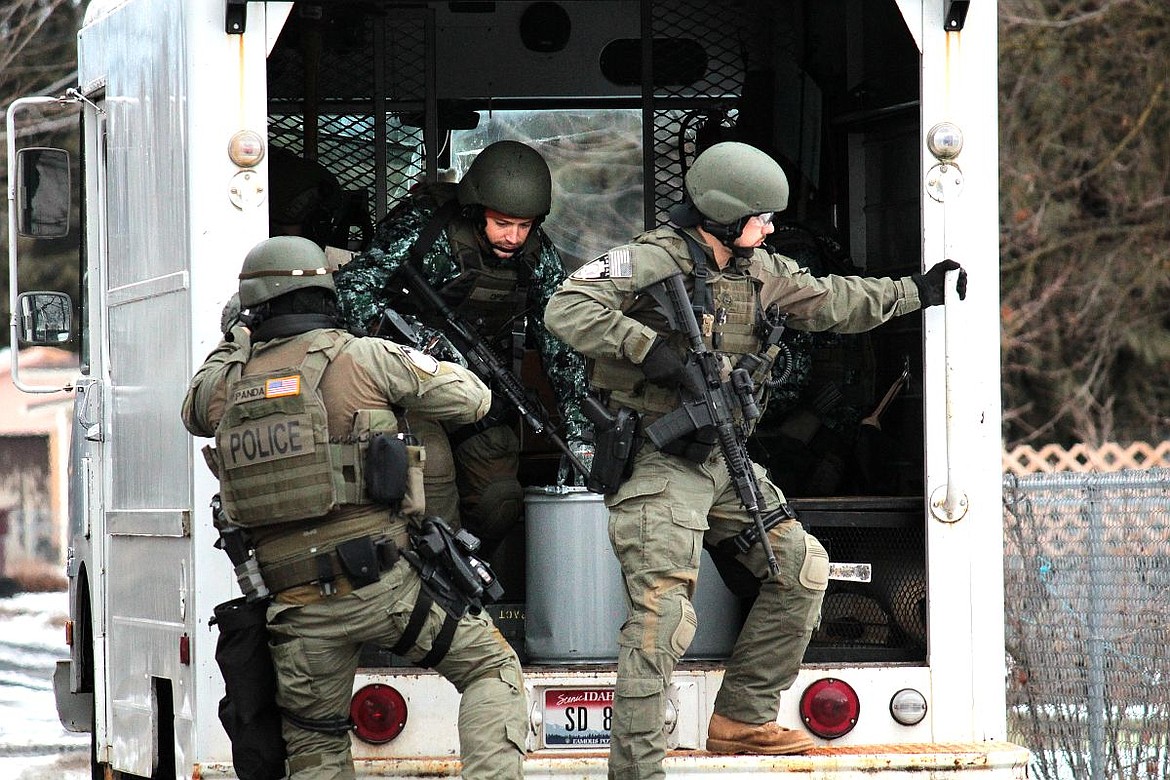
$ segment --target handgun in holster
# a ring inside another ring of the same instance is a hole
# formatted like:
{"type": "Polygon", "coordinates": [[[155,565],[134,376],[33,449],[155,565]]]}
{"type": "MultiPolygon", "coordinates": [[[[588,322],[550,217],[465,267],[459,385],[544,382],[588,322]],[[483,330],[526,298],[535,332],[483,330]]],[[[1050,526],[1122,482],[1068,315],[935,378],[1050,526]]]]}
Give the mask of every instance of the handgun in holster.
{"type": "Polygon", "coordinates": [[[428,588],[435,601],[457,619],[470,610],[477,614],[485,604],[498,601],[505,592],[488,564],[474,554],[480,546],[479,539],[463,528],[456,532],[439,517],[426,517],[418,528],[410,528],[412,549],[402,553],[418,572],[424,586],[428,588]]]}
{"type": "Polygon", "coordinates": [[[637,447],[638,414],[633,409],[621,408],[612,413],[597,397],[589,396],[583,402],[582,411],[594,426],[594,455],[586,485],[587,489],[595,493],[610,494],[616,492],[631,473],[633,460],[637,447]]]}
{"type": "Polygon", "coordinates": [[[265,600],[270,596],[270,592],[263,579],[258,562],[255,556],[246,530],[232,521],[223,507],[220,493],[213,496],[211,503],[213,522],[220,534],[214,546],[224,551],[228,555],[241,590],[248,602],[265,600]]]}

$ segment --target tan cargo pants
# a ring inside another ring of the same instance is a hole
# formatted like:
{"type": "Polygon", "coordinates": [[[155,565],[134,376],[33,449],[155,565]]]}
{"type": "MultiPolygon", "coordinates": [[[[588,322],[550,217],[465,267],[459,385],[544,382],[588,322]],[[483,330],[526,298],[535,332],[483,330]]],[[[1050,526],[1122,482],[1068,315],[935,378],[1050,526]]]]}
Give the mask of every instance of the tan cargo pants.
{"type": "Polygon", "coordinates": [[[427,450],[424,468],[424,487],[426,499],[426,514],[440,516],[455,528],[464,527],[476,535],[490,548],[506,536],[519,521],[523,511],[523,490],[518,480],[520,441],[511,427],[500,425],[490,427],[461,442],[453,449],[448,433],[438,422],[425,418],[417,417],[410,420],[410,428],[427,450]]]}
{"type": "MultiPolygon", "coordinates": [[[[383,646],[394,646],[406,627],[421,587],[417,574],[404,559],[382,575],[379,581],[344,595],[331,596],[303,606],[274,602],[268,612],[271,651],[277,675],[277,702],[280,708],[304,719],[345,719],[347,715],[362,642],[374,642],[383,646]]],[[[464,780],[520,780],[527,729],[526,704],[518,658],[486,614],[468,615],[460,620],[449,651],[435,668],[461,692],[458,725],[464,780]]],[[[337,780],[355,778],[348,734],[332,735],[299,728],[284,720],[283,733],[289,752],[290,780],[337,780]]],[[[415,647],[405,655],[414,662],[424,657],[447,616],[438,605],[433,605],[415,647]]]]}
{"type": "MultiPolygon", "coordinates": [[[[736,495],[718,449],[701,465],[647,448],[637,456],[631,478],[608,499],[610,541],[622,569],[629,612],[619,636],[619,656],[608,776],[617,780],[661,780],[666,741],[664,726],[665,691],[676,665],[695,636],[697,621],[692,603],[703,543],[714,544],[733,536],[752,522],[736,495]]],[[[780,568],[779,576],[769,577],[765,555],[759,543],[737,558],[761,583],[760,591],[734,647],[714,710],[734,720],[756,724],[776,720],[781,692],[792,686],[819,616],[828,577],[828,557],[822,545],[795,521],[787,521],[770,530],[769,537],[780,568]]],[[[766,476],[763,468],[753,465],[770,509],[778,506],[782,493],[766,476]]]]}

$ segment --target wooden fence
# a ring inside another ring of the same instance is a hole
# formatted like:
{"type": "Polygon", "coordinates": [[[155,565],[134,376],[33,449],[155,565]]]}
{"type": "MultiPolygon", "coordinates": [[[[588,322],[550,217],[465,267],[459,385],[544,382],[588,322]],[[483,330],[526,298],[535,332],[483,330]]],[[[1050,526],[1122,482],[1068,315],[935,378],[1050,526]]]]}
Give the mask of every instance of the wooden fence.
{"type": "Polygon", "coordinates": [[[1046,445],[1037,449],[1024,445],[1003,453],[1003,470],[1005,474],[1027,475],[1037,473],[1072,472],[1111,472],[1133,469],[1145,469],[1170,466],[1170,440],[1155,444],[1140,442],[1127,445],[1106,443],[1094,448],[1080,443],[1068,449],[1058,445],[1046,445]]]}

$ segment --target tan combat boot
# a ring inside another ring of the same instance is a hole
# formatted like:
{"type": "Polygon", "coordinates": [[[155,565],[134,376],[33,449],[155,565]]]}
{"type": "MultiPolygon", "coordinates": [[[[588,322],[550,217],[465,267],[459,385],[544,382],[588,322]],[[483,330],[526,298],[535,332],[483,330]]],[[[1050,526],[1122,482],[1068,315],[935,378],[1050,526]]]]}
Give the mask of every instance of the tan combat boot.
{"type": "Polygon", "coordinates": [[[775,721],[758,725],[739,722],[714,713],[709,723],[706,748],[709,752],[725,754],[750,754],[783,755],[801,754],[814,747],[813,741],[805,734],[779,726],[775,721]]]}

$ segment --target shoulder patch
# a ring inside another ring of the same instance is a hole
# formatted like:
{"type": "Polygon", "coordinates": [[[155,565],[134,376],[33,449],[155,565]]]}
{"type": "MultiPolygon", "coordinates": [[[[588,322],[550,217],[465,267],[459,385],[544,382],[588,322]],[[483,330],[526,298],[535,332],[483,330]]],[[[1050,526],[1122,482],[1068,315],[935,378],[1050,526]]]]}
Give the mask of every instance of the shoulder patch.
{"type": "Polygon", "coordinates": [[[633,274],[632,251],[627,247],[617,247],[605,254],[585,264],[572,273],[572,278],[580,280],[590,280],[612,278],[630,278],[633,274]]]}
{"type": "Polygon", "coordinates": [[[420,351],[413,348],[403,346],[402,351],[408,359],[419,371],[432,376],[437,374],[439,370],[439,363],[437,359],[420,351]]]}

